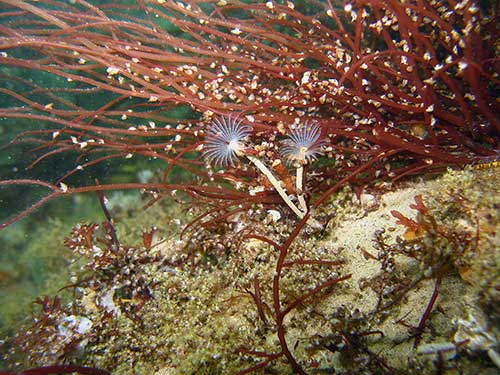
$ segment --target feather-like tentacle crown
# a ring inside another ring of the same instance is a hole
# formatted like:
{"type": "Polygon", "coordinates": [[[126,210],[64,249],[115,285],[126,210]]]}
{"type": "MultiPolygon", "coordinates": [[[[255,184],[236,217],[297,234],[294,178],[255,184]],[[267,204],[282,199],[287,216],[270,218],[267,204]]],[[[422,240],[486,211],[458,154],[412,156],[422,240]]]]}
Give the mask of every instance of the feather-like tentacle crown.
{"type": "Polygon", "coordinates": [[[321,136],[321,127],[315,122],[307,122],[307,121],[300,126],[294,129],[282,143],[284,146],[281,151],[282,156],[293,164],[299,164],[303,165],[313,161],[323,154],[322,148],[325,143],[321,136]]]}
{"type": "Polygon", "coordinates": [[[236,120],[230,117],[221,117],[213,120],[208,129],[205,141],[204,154],[210,164],[223,167],[229,165],[234,166],[237,159],[242,154],[245,147],[245,141],[252,132],[252,128],[248,125],[242,124],[242,120],[236,120]]]}

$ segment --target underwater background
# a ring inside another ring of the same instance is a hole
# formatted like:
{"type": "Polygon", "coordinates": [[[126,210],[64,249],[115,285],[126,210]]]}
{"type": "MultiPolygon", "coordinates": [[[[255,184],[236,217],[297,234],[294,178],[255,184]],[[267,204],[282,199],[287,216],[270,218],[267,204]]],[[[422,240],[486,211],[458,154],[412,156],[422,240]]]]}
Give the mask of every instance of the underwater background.
{"type": "Polygon", "coordinates": [[[300,1],[0,1],[0,146],[0,180],[5,181],[45,180],[51,187],[28,183],[3,183],[0,187],[1,222],[27,210],[28,214],[0,231],[0,370],[16,372],[39,366],[74,364],[121,374],[289,374],[497,374],[500,367],[500,228],[499,141],[499,56],[498,3],[482,1],[443,2],[435,1],[368,2],[300,1]],[[242,145],[224,166],[206,152],[212,138],[220,137],[213,122],[234,118],[244,122],[242,145]],[[268,176],[263,174],[251,157],[259,157],[298,208],[295,216],[268,176]],[[309,144],[300,137],[316,126],[321,134],[309,144]],[[34,210],[29,209],[57,187],[56,196],[34,210]],[[103,47],[96,54],[66,50],[69,42],[82,50],[103,47]],[[292,161],[283,152],[284,146],[293,147],[300,143],[292,161]],[[87,145],[102,136],[102,149],[87,145]],[[69,23],[67,35],[58,30],[69,23]],[[436,49],[430,58],[424,48],[436,49]]]}

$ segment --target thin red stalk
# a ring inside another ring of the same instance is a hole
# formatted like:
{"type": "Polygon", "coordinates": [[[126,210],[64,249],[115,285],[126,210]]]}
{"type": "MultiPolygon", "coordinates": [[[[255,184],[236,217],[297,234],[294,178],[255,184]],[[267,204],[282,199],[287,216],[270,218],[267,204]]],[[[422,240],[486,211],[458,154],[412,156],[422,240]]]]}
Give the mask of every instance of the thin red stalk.
{"type": "Polygon", "coordinates": [[[70,145],[61,147],[61,146],[54,150],[46,153],[36,159],[32,163],[28,165],[27,169],[31,169],[45,159],[51,156],[62,153],[66,151],[78,149],[79,147],[78,145],[74,144],[70,145]]]}
{"type": "Polygon", "coordinates": [[[300,365],[296,361],[289,349],[286,341],[284,323],[283,325],[284,316],[280,299],[280,281],[284,263],[288,253],[288,251],[292,243],[306,224],[309,217],[309,213],[307,213],[300,221],[289,236],[285,243],[278,247],[279,255],[276,265],[275,272],[273,279],[273,303],[276,316],[277,335],[284,355],[285,355],[294,371],[302,375],[306,374],[300,365]]]}
{"type": "Polygon", "coordinates": [[[254,289],[254,293],[252,294],[251,294],[257,307],[258,313],[259,316],[265,326],[267,326],[267,321],[264,309],[264,304],[262,298],[260,287],[260,284],[257,276],[255,276],[253,282],[254,289]]]}
{"type": "MultiPolygon", "coordinates": [[[[39,200],[34,204],[27,209],[22,211],[11,218],[1,223],[0,224],[0,230],[1,230],[15,223],[31,213],[38,208],[54,198],[62,194],[62,192],[55,191],[44,197],[39,200]]],[[[0,185],[5,185],[2,183],[6,181],[0,181],[0,185]]]]}
{"type": "Polygon", "coordinates": [[[426,323],[428,319],[436,301],[439,294],[439,290],[442,279],[442,275],[438,275],[435,281],[434,286],[433,292],[424,312],[421,318],[418,326],[416,329],[415,339],[413,347],[417,347],[420,341],[426,323]]]}
{"type": "MultiPolygon", "coordinates": [[[[120,243],[114,226],[112,217],[106,205],[106,200],[103,192],[101,191],[97,191],[98,196],[100,205],[103,212],[105,216],[107,225],[109,229],[109,232],[113,242],[115,248],[111,247],[112,251],[117,252],[120,250],[120,243]]],[[[99,186],[99,182],[96,178],[96,185],[99,186]]]]}
{"type": "Polygon", "coordinates": [[[173,168],[177,163],[186,153],[194,151],[194,150],[202,144],[202,142],[197,142],[185,148],[180,152],[177,154],[175,158],[173,158],[167,167],[163,175],[163,182],[167,184],[168,178],[168,177],[173,168]]]}
{"type": "Polygon", "coordinates": [[[266,367],[273,361],[283,356],[283,352],[272,354],[270,354],[253,351],[245,351],[245,353],[254,356],[262,357],[266,358],[266,359],[253,366],[243,370],[237,373],[237,375],[244,375],[252,373],[258,370],[266,367]]]}
{"type": "MultiPolygon", "coordinates": [[[[198,216],[189,222],[183,229],[180,234],[181,239],[188,230],[199,223],[208,223],[211,221],[203,222],[203,218],[204,219],[210,216],[215,213],[225,212],[226,213],[217,215],[217,221],[235,214],[236,213],[242,211],[242,208],[236,209],[228,212],[228,209],[238,204],[238,205],[243,204],[244,201],[238,201],[236,202],[230,202],[226,204],[222,205],[216,205],[213,209],[205,211],[204,213],[198,216]]],[[[245,204],[243,210],[249,208],[250,204],[245,204]]]]}
{"type": "Polygon", "coordinates": [[[72,175],[84,169],[89,167],[100,163],[107,160],[118,158],[122,158],[127,154],[123,153],[118,153],[116,154],[106,155],[102,157],[96,159],[83,164],[79,165],[68,172],[59,178],[56,182],[56,184],[59,184],[72,175]]]}
{"type": "Polygon", "coordinates": [[[281,310],[280,315],[285,316],[292,310],[302,303],[307,299],[313,296],[325,288],[332,286],[342,281],[349,279],[353,275],[350,274],[337,278],[330,279],[305,293],[288,304],[286,308],[281,310]]]}
{"type": "Polygon", "coordinates": [[[63,29],[69,26],[68,25],[56,17],[45,11],[41,8],[32,5],[20,0],[2,0],[2,2],[18,8],[23,9],[28,12],[36,15],[63,29]]]}

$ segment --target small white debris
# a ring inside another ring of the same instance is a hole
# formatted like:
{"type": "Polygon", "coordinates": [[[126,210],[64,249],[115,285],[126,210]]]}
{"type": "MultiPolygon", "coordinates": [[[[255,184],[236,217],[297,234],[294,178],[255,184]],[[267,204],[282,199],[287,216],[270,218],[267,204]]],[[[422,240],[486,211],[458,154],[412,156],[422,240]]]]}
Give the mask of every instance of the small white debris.
{"type": "Polygon", "coordinates": [[[281,214],[280,212],[276,210],[270,209],[271,210],[267,210],[268,216],[267,220],[266,221],[272,222],[276,222],[280,220],[281,218],[281,214]]]}
{"type": "Polygon", "coordinates": [[[450,360],[456,357],[457,353],[457,346],[455,343],[447,342],[440,343],[431,343],[420,345],[415,353],[420,356],[435,356],[433,357],[442,356],[445,360],[450,360]]]}
{"type": "Polygon", "coordinates": [[[433,116],[431,116],[431,125],[433,128],[436,124],[437,123],[437,119],[433,116]]]}
{"type": "Polygon", "coordinates": [[[111,66],[106,69],[106,72],[110,75],[115,75],[119,73],[120,71],[121,70],[117,67],[115,67],[111,66]]]}
{"type": "Polygon", "coordinates": [[[378,200],[377,199],[374,195],[367,193],[362,193],[360,196],[359,200],[361,205],[364,210],[368,211],[372,211],[378,208],[379,204],[378,200]]]}
{"type": "Polygon", "coordinates": [[[251,196],[255,196],[257,193],[262,192],[266,189],[262,186],[257,186],[257,187],[249,189],[249,193],[251,196]]]}
{"type": "Polygon", "coordinates": [[[465,70],[468,66],[468,64],[466,62],[462,61],[461,60],[458,64],[460,72],[461,71],[465,70]]]}
{"type": "Polygon", "coordinates": [[[255,119],[253,115],[248,115],[244,117],[248,120],[248,121],[253,123],[254,121],[255,123],[255,119]]]}
{"type": "Polygon", "coordinates": [[[311,73],[310,71],[306,71],[303,75],[301,81],[302,84],[305,84],[309,82],[310,77],[311,73]]]}
{"type": "Polygon", "coordinates": [[[58,333],[65,338],[71,338],[76,334],[83,335],[89,332],[92,326],[92,321],[85,317],[81,316],[69,315],[71,316],[64,317],[58,327],[58,333]]]}
{"type": "Polygon", "coordinates": [[[116,287],[113,287],[105,293],[100,299],[99,304],[101,306],[109,313],[111,313],[116,316],[119,316],[121,311],[120,311],[119,307],[115,304],[113,299],[116,287]]]}

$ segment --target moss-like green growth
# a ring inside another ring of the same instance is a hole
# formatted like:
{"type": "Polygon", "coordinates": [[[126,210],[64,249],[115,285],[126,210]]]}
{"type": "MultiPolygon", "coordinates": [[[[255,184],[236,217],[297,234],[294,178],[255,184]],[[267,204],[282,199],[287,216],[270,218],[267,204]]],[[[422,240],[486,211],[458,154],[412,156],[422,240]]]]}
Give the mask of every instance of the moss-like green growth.
{"type": "Polygon", "coordinates": [[[78,265],[74,265],[74,257],[68,249],[64,247],[64,240],[74,223],[84,217],[97,219],[102,214],[97,212],[97,202],[89,196],[81,196],[63,199],[55,204],[49,204],[46,208],[2,231],[0,235],[1,248],[0,255],[0,285],[2,289],[0,296],[0,332],[2,336],[12,334],[19,326],[22,321],[30,318],[30,312],[39,308],[33,309],[33,303],[38,296],[53,295],[68,283],[72,272],[78,271],[78,265]],[[65,220],[57,219],[64,210],[65,220]]]}

